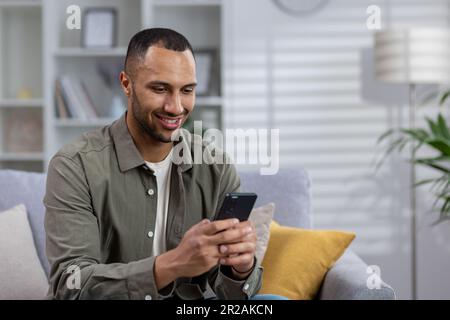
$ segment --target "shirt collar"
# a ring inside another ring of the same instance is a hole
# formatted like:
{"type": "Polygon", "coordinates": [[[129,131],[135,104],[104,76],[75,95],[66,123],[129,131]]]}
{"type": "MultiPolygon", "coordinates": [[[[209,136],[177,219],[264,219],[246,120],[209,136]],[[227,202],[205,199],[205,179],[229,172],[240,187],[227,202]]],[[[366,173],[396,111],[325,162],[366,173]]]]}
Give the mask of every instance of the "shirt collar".
{"type": "MultiPolygon", "coordinates": [[[[126,117],[127,111],[120,118],[112,123],[110,130],[115,147],[117,157],[120,169],[123,172],[141,166],[146,166],[145,161],[136,146],[128,129],[126,122],[126,117]]],[[[183,132],[179,137],[178,141],[175,141],[174,144],[182,143],[184,144],[183,149],[191,151],[190,146],[186,143],[186,139],[183,139],[183,132]]],[[[182,163],[178,166],[182,172],[183,172],[193,167],[191,163],[182,163]]]]}

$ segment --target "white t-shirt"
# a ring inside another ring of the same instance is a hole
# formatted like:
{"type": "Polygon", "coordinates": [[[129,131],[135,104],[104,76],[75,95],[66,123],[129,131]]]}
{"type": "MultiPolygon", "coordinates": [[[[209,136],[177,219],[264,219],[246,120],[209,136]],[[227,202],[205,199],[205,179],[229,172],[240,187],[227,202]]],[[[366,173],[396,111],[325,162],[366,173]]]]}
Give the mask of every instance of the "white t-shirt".
{"type": "Polygon", "coordinates": [[[155,229],[153,243],[153,255],[156,256],[166,251],[166,230],[170,189],[170,176],[172,165],[172,149],[168,155],[163,161],[156,163],[151,163],[146,161],[146,165],[153,170],[156,177],[158,191],[157,194],[157,207],[155,229]]]}

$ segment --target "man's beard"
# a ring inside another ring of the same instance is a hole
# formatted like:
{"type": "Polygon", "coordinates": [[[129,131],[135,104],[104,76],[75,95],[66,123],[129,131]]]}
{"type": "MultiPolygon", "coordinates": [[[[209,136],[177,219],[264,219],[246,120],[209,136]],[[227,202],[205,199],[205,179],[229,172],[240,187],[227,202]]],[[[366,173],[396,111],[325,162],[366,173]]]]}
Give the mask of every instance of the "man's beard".
{"type": "Polygon", "coordinates": [[[172,142],[171,138],[167,138],[161,133],[157,132],[157,130],[148,125],[148,115],[141,106],[135,94],[133,88],[132,97],[132,109],[133,115],[142,131],[144,132],[152,138],[160,142],[168,143],[172,142]]]}

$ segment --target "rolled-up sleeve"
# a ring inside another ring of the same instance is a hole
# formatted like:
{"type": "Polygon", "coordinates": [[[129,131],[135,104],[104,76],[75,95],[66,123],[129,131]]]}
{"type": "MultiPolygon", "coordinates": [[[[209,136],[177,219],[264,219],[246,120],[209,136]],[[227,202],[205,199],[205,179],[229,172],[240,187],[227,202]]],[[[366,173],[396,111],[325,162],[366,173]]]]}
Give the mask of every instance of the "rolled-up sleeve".
{"type": "Polygon", "coordinates": [[[263,268],[257,264],[255,264],[255,268],[245,280],[236,280],[226,275],[226,272],[223,272],[222,267],[220,267],[217,277],[215,279],[213,287],[218,299],[235,300],[246,300],[252,297],[257,294],[261,287],[262,281],[261,283],[263,268]]]}
{"type": "Polygon", "coordinates": [[[170,290],[167,295],[161,295],[157,290],[153,273],[155,257],[151,256],[142,260],[125,263],[117,263],[107,264],[101,263],[100,239],[99,226],[93,208],[88,184],[81,166],[75,159],[61,155],[57,155],[51,161],[49,166],[44,204],[46,208],[45,222],[46,238],[46,252],[51,266],[49,297],[55,299],[160,299],[171,295],[174,289],[170,290]]]}

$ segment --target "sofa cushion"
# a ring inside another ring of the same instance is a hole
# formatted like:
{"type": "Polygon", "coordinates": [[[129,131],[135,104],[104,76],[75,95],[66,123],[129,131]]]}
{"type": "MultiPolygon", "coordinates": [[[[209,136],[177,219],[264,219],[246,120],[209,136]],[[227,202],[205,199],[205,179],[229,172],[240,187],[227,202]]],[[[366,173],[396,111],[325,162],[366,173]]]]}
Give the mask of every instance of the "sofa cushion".
{"type": "Polygon", "coordinates": [[[275,208],[274,203],[270,203],[260,207],[253,209],[248,219],[254,224],[257,237],[256,248],[255,255],[258,263],[262,263],[267,248],[270,236],[270,225],[273,218],[275,208]]]}
{"type": "Polygon", "coordinates": [[[39,259],[48,275],[49,267],[45,252],[45,240],[44,221],[45,209],[43,203],[43,199],[45,191],[45,183],[46,177],[44,174],[10,170],[0,170],[0,211],[6,210],[20,204],[24,204],[27,209],[28,218],[33,233],[33,237],[39,258],[39,259]]]}
{"type": "Polygon", "coordinates": [[[0,213],[0,295],[0,299],[44,299],[48,288],[47,277],[38,258],[35,245],[33,240],[25,206],[22,204],[8,210],[0,213]]]}
{"type": "Polygon", "coordinates": [[[322,285],[319,298],[322,300],[396,300],[395,290],[382,280],[378,273],[373,273],[374,269],[369,267],[360,257],[355,254],[352,250],[348,249],[339,259],[327,274],[322,285]]]}
{"type": "Polygon", "coordinates": [[[275,294],[287,297],[291,299],[311,299],[315,298],[320,288],[326,274],[354,239],[355,235],[351,233],[338,231],[316,230],[310,230],[288,227],[283,227],[273,222],[270,229],[270,238],[268,247],[262,265],[264,267],[263,282],[260,293],[265,294],[275,294]]]}
{"type": "Polygon", "coordinates": [[[255,192],[258,197],[255,206],[259,206],[271,202],[275,203],[275,208],[274,220],[283,225],[301,228],[311,228],[311,221],[310,214],[311,210],[310,195],[310,182],[306,171],[299,169],[280,169],[276,175],[261,175],[259,171],[255,170],[248,171],[240,170],[239,174],[241,181],[241,186],[240,190],[243,192],[255,192]]]}

